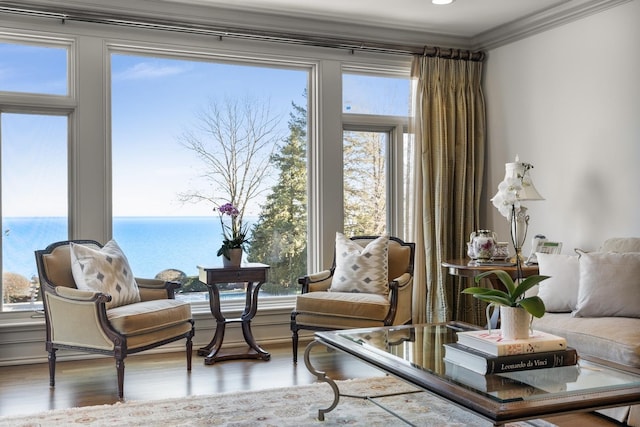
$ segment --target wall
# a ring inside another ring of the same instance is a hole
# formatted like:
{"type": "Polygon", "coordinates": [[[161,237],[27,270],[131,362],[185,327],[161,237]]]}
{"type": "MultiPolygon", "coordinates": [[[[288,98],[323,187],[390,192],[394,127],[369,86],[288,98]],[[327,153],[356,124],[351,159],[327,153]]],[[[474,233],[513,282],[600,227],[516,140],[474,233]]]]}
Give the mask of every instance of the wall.
{"type": "Polygon", "coordinates": [[[563,241],[563,253],[572,253],[574,247],[590,250],[597,249],[607,237],[640,236],[640,25],[640,1],[635,0],[603,12],[489,51],[485,71],[485,81],[488,123],[487,175],[485,181],[484,226],[497,231],[500,240],[509,240],[508,223],[488,201],[497,192],[497,186],[504,176],[504,163],[512,161],[518,153],[520,160],[534,164],[531,174],[536,187],[546,200],[526,203],[531,217],[528,237],[524,249],[524,254],[529,254],[531,237],[538,233],[545,234],[549,239],[563,241]]]}

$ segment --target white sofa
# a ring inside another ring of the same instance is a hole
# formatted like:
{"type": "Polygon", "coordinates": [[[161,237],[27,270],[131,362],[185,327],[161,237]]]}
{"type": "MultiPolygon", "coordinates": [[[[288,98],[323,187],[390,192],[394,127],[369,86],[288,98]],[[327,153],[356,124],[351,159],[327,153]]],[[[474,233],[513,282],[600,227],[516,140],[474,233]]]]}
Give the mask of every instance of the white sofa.
{"type": "MultiPolygon", "coordinates": [[[[565,337],[569,345],[577,349],[579,355],[613,362],[640,375],[640,238],[614,238],[606,241],[597,252],[588,253],[577,250],[577,256],[538,254],[540,274],[552,276],[539,284],[538,294],[547,305],[547,311],[542,318],[534,320],[533,328],[565,337]]],[[[603,414],[632,426],[640,426],[640,405],[601,410],[603,414]]]]}

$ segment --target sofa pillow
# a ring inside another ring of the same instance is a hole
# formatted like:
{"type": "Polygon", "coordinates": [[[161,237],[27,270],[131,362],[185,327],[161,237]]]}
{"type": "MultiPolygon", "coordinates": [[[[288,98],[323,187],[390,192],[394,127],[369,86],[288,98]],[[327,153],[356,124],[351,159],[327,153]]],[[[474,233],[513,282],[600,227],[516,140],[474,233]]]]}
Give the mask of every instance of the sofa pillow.
{"type": "Polygon", "coordinates": [[[579,260],[580,278],[580,283],[576,310],[572,313],[574,317],[640,317],[640,252],[619,253],[609,252],[582,253],[579,260]]]}
{"type": "Polygon", "coordinates": [[[139,289],[132,273],[127,259],[115,240],[110,240],[100,249],[93,248],[71,242],[70,249],[72,275],[78,289],[101,292],[112,296],[112,300],[105,305],[107,309],[129,304],[140,301],[139,289]]]}
{"type": "Polygon", "coordinates": [[[388,284],[388,253],[389,235],[383,235],[371,241],[364,247],[346,237],[341,233],[336,233],[336,242],[335,269],[331,284],[330,291],[339,292],[371,293],[387,295],[389,291],[388,284]]]}
{"type": "Polygon", "coordinates": [[[538,295],[543,301],[548,312],[570,312],[576,309],[580,281],[579,264],[578,257],[560,254],[556,254],[536,253],[539,267],[539,274],[551,277],[539,283],[538,295]]]}
{"type": "Polygon", "coordinates": [[[640,252],[640,238],[629,237],[627,238],[612,238],[608,239],[604,242],[600,251],[603,252],[640,252]]]}

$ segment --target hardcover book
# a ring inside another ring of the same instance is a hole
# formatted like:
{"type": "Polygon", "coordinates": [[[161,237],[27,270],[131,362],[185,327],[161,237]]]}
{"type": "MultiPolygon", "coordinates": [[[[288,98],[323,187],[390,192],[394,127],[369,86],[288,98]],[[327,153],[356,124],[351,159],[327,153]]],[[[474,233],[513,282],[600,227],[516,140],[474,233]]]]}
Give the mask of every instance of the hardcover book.
{"type": "Polygon", "coordinates": [[[457,339],[458,343],[467,346],[494,356],[501,356],[564,350],[567,348],[566,339],[555,335],[540,331],[533,331],[527,339],[523,339],[509,340],[503,339],[499,330],[474,330],[457,332],[457,339]]]}
{"type": "Polygon", "coordinates": [[[445,375],[458,383],[476,390],[496,397],[503,400],[521,400],[526,397],[537,394],[544,394],[543,390],[537,388],[514,379],[509,378],[498,375],[482,375],[458,365],[445,360],[445,375]]]}
{"type": "Polygon", "coordinates": [[[575,365],[578,361],[578,356],[576,350],[572,348],[557,351],[530,353],[516,355],[498,356],[492,356],[488,354],[457,343],[444,344],[445,350],[445,360],[457,364],[482,375],[527,370],[548,368],[575,365]]]}

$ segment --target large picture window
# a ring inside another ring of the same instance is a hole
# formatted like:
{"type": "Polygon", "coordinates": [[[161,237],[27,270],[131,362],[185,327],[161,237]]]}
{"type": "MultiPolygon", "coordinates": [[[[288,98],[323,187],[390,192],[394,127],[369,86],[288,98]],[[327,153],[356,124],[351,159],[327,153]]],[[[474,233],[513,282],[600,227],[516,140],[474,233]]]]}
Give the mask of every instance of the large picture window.
{"type": "MultiPolygon", "coordinates": [[[[136,275],[142,277],[159,277],[182,281],[181,297],[192,299],[205,298],[206,287],[197,280],[197,266],[222,266],[222,259],[216,255],[224,237],[218,207],[230,202],[237,208],[248,231],[245,261],[262,262],[271,266],[269,280],[260,290],[266,296],[296,293],[296,278],[306,273],[307,211],[307,89],[310,70],[259,66],[255,64],[234,64],[174,57],[154,57],[113,52],[111,56],[113,235],[127,255],[136,275]]],[[[230,283],[222,298],[244,297],[244,292],[230,283]]]]}

